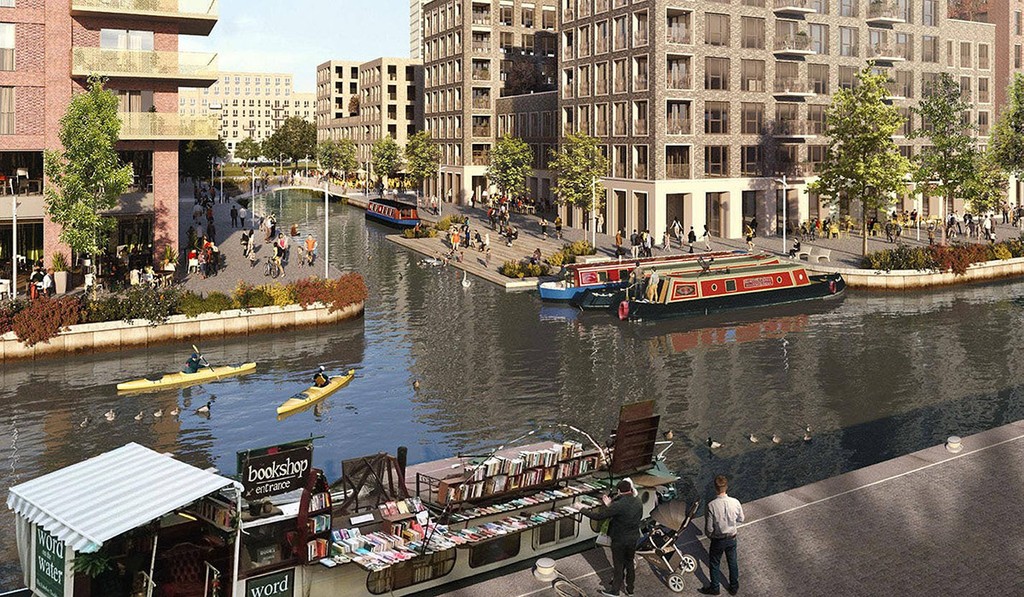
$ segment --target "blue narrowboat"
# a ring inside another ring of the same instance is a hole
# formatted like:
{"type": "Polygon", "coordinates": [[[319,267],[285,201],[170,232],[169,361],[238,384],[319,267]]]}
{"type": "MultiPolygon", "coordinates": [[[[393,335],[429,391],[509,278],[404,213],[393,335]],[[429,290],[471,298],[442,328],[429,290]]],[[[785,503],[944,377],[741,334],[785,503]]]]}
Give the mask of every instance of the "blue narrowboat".
{"type": "Polygon", "coordinates": [[[369,201],[364,215],[368,219],[374,220],[389,226],[401,228],[409,228],[417,226],[420,222],[416,206],[398,201],[386,199],[374,199],[369,201]]]}

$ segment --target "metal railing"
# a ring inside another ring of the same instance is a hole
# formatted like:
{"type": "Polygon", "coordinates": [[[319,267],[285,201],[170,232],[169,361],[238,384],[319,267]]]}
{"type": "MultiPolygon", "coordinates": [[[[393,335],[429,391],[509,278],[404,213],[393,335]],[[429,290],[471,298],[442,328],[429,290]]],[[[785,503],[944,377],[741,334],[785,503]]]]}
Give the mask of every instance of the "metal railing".
{"type": "Polygon", "coordinates": [[[687,135],[692,134],[692,120],[688,118],[672,117],[666,118],[666,132],[671,135],[687,135]]]}
{"type": "Polygon", "coordinates": [[[489,97],[474,97],[472,100],[472,106],[475,108],[479,108],[483,109],[490,108],[491,103],[489,97]]]}
{"type": "Polygon", "coordinates": [[[486,53],[491,51],[491,45],[486,43],[481,43],[473,42],[472,45],[472,51],[476,53],[486,53]]]}
{"type": "Polygon", "coordinates": [[[182,115],[174,113],[134,112],[123,112],[118,115],[121,122],[120,140],[149,140],[158,139],[181,140],[195,140],[214,139],[218,137],[219,120],[212,116],[200,116],[182,115]]]}
{"type": "Polygon", "coordinates": [[[668,89],[691,89],[691,78],[688,74],[687,76],[671,76],[667,78],[666,85],[668,89]]]}
{"type": "Polygon", "coordinates": [[[816,134],[812,132],[808,122],[804,121],[797,121],[783,120],[777,122],[774,132],[774,136],[780,137],[793,136],[808,136],[816,134]]]}
{"type": "Polygon", "coordinates": [[[639,119],[639,118],[634,121],[634,135],[640,136],[641,135],[648,135],[648,121],[645,119],[639,119]]]}
{"type": "Polygon", "coordinates": [[[472,79],[479,81],[489,81],[491,77],[490,69],[473,69],[472,74],[472,79]]]}
{"type": "Polygon", "coordinates": [[[691,163],[666,163],[666,177],[672,179],[689,179],[691,176],[691,163]]]}
{"type": "Polygon", "coordinates": [[[795,35],[793,36],[784,36],[775,38],[774,43],[774,51],[810,51],[810,38],[805,35],[795,35]]]}
{"type": "Polygon", "coordinates": [[[646,90],[648,86],[648,78],[644,75],[639,75],[634,78],[634,90],[639,91],[646,90]]]}
{"type": "Polygon", "coordinates": [[[125,50],[90,47],[77,47],[72,50],[72,74],[81,76],[95,74],[108,75],[148,76],[158,78],[195,78],[216,80],[219,76],[217,61],[217,54],[205,53],[125,50]]]}
{"type": "Polygon", "coordinates": [[[869,45],[867,49],[868,58],[894,58],[906,60],[908,52],[906,44],[877,44],[873,45],[869,45]]]}
{"type": "Polygon", "coordinates": [[[490,165],[490,155],[489,151],[473,151],[472,157],[473,165],[490,165]]]}
{"type": "Polygon", "coordinates": [[[675,25],[673,26],[669,26],[667,30],[667,40],[670,43],[685,44],[690,44],[691,42],[690,29],[681,25],[675,25]]]}
{"type": "Polygon", "coordinates": [[[474,137],[491,137],[491,130],[489,126],[472,126],[472,133],[474,137]]]}
{"type": "Polygon", "coordinates": [[[905,21],[904,16],[897,3],[892,3],[872,1],[869,7],[867,19],[871,20],[905,21]]]}
{"type": "Polygon", "coordinates": [[[799,93],[801,94],[814,93],[813,88],[806,82],[796,79],[782,79],[774,81],[774,89],[775,93],[799,93]]]}
{"type": "Polygon", "coordinates": [[[642,179],[646,179],[648,176],[648,166],[645,164],[638,164],[634,166],[634,178],[642,179]]]}
{"type": "Polygon", "coordinates": [[[810,0],[774,0],[774,8],[777,10],[791,9],[806,10],[816,10],[815,7],[810,0]]]}

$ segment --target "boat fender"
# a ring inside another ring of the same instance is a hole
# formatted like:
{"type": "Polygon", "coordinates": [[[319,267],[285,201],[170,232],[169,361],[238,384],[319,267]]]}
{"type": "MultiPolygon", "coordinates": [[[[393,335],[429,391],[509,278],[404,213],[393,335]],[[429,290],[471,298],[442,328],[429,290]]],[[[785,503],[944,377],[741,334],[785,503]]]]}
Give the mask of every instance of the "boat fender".
{"type": "Polygon", "coordinates": [[[618,315],[620,320],[624,321],[628,319],[629,315],[629,302],[625,300],[620,302],[618,309],[618,315]]]}
{"type": "Polygon", "coordinates": [[[831,294],[835,294],[837,290],[836,284],[836,280],[834,278],[829,280],[829,290],[831,294]]]}

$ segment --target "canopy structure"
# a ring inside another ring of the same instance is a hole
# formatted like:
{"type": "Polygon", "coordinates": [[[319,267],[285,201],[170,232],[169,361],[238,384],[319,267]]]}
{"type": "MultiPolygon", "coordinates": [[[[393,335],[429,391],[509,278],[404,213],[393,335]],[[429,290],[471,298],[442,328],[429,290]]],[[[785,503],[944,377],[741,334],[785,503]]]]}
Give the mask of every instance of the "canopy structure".
{"type": "Polygon", "coordinates": [[[49,531],[76,552],[88,553],[98,551],[104,542],[176,511],[206,496],[228,487],[241,491],[241,485],[235,481],[192,466],[135,443],[130,443],[120,448],[12,487],[7,500],[7,506],[25,519],[49,531]]]}

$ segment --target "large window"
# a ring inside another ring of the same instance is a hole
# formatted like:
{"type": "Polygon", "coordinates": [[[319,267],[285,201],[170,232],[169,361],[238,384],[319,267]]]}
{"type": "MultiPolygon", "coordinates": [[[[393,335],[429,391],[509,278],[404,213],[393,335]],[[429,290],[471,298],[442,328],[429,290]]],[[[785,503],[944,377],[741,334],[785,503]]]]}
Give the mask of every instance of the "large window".
{"type": "Polygon", "coordinates": [[[921,58],[922,62],[933,63],[939,63],[939,44],[937,36],[924,35],[922,38],[922,53],[921,58]]]}
{"type": "Polygon", "coordinates": [[[858,29],[850,27],[840,27],[840,56],[859,56],[859,51],[858,43],[859,33],[858,29]]]}
{"type": "Polygon", "coordinates": [[[730,29],[729,24],[729,16],[724,14],[706,13],[705,42],[707,45],[720,46],[728,46],[730,29]]]}
{"type": "Polygon", "coordinates": [[[765,65],[764,61],[758,60],[741,60],[741,91],[756,92],[764,92],[765,65]]]}
{"type": "Polygon", "coordinates": [[[705,68],[705,89],[712,90],[729,90],[729,76],[730,62],[728,58],[721,58],[707,57],[705,68]]]}
{"type": "Polygon", "coordinates": [[[729,134],[729,104],[726,102],[705,102],[705,134],[729,134]]]}
{"type": "Polygon", "coordinates": [[[106,49],[116,49],[138,51],[152,51],[154,48],[154,33],[150,31],[127,30],[113,29],[101,29],[100,36],[100,47],[106,49]]]}
{"type": "Polygon", "coordinates": [[[816,53],[825,55],[829,54],[829,45],[828,26],[823,24],[812,24],[808,26],[810,41],[810,49],[816,53]]]}
{"type": "Polygon", "coordinates": [[[858,17],[858,5],[861,0],[839,0],[840,10],[840,16],[851,17],[858,17]]]}
{"type": "Polygon", "coordinates": [[[989,53],[990,48],[988,44],[978,44],[978,68],[983,70],[987,70],[990,68],[989,53]]]}
{"type": "Polygon", "coordinates": [[[727,177],[729,173],[728,154],[728,146],[705,146],[705,177],[727,177]]]}
{"type": "Polygon", "coordinates": [[[742,17],[741,23],[742,35],[742,48],[764,49],[765,45],[765,20],[760,18],[750,17],[742,17]]]}
{"type": "Polygon", "coordinates": [[[11,23],[0,23],[0,71],[11,71],[15,70],[15,24],[11,23]]]}
{"type": "Polygon", "coordinates": [[[15,132],[15,91],[14,87],[0,87],[0,135],[13,135],[15,132]]]}
{"type": "Polygon", "coordinates": [[[808,81],[810,86],[814,93],[821,95],[829,95],[829,66],[826,64],[807,64],[808,81]]]}
{"type": "Polygon", "coordinates": [[[926,26],[938,26],[938,0],[922,0],[922,24],[926,26]]]}
{"type": "Polygon", "coordinates": [[[764,104],[756,103],[743,103],[741,107],[742,113],[741,134],[761,134],[764,122],[764,104]]]}

